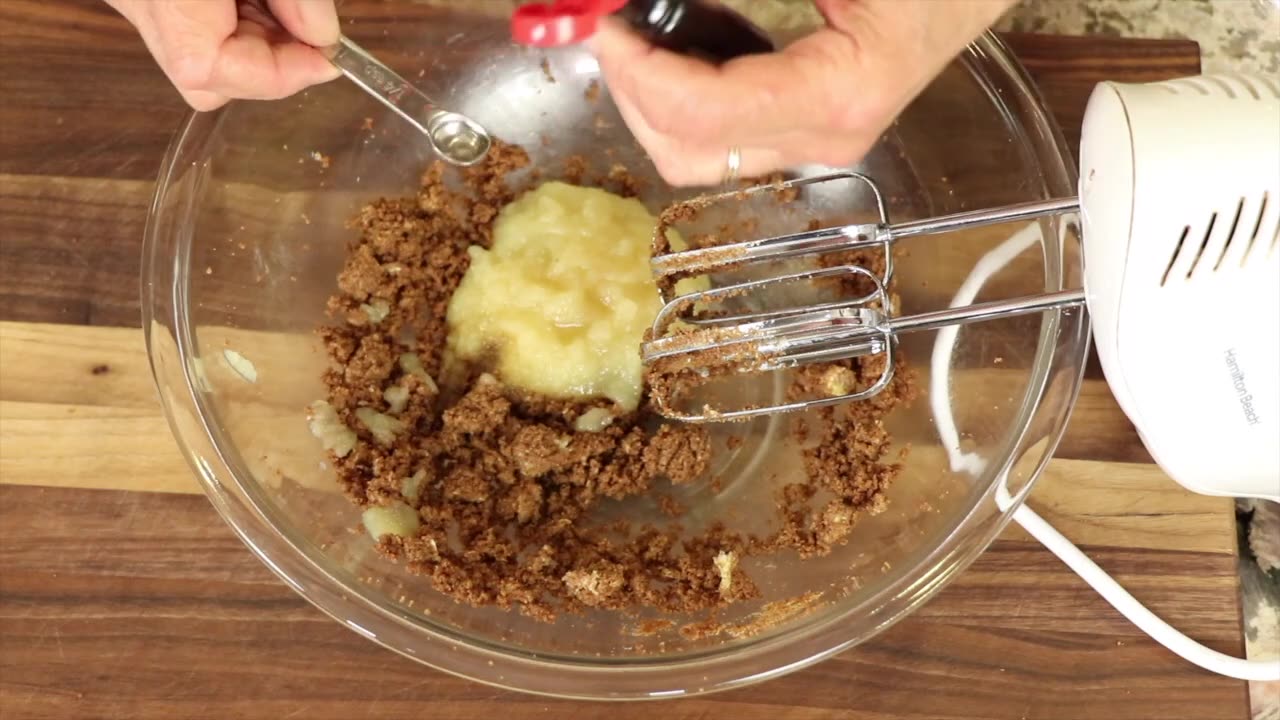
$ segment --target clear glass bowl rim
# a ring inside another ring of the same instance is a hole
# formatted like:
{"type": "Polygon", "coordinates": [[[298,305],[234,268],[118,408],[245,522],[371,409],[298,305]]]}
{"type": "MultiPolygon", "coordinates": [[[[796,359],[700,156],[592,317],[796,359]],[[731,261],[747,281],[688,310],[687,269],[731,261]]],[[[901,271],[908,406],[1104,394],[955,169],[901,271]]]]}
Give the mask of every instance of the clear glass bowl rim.
{"type": "MultiPolygon", "coordinates": [[[[678,661],[589,661],[501,651],[372,599],[327,571],[322,561],[307,554],[271,521],[269,510],[263,508],[251,481],[242,482],[221,459],[208,426],[201,425],[204,434],[186,432],[178,414],[201,418],[196,388],[183,355],[192,344],[174,293],[181,293],[181,255],[164,254],[173,175],[199,151],[191,145],[204,123],[216,122],[216,114],[190,113],[175,134],[162,164],[145,231],[142,276],[143,325],[150,363],[166,417],[182,451],[215,508],[245,544],[276,575],[318,609],[359,634],[399,654],[451,674],[501,688],[564,698],[630,700],[680,697],[732,689],[789,674],[871,639],[928,601],[985,550],[1008,523],[1057,447],[1068,418],[1050,418],[1051,428],[1032,472],[994,522],[975,517],[984,503],[993,502],[997,481],[1011,464],[1018,437],[1010,438],[1006,462],[994,474],[987,494],[913,573],[905,571],[879,594],[822,622],[801,626],[749,646],[678,661]],[[179,357],[170,356],[154,341],[157,333],[171,335],[177,342],[179,357]],[[860,616],[863,632],[851,632],[850,616],[860,616]]],[[[988,31],[965,51],[983,70],[996,72],[1032,101],[1031,126],[1022,129],[1035,135],[1049,149],[1034,153],[1050,187],[1069,194],[1077,179],[1067,144],[1027,73],[999,37],[988,31]]],[[[1043,334],[1032,377],[1043,377],[1056,359],[1043,334]]],[[[1069,361],[1078,369],[1068,394],[1072,405],[1078,392],[1088,340],[1072,347],[1079,357],[1069,361]]],[[[1010,433],[1018,436],[1042,409],[1030,388],[1020,416],[1027,422],[1010,433]]],[[[1088,335],[1087,316],[1078,332],[1088,335]]]]}

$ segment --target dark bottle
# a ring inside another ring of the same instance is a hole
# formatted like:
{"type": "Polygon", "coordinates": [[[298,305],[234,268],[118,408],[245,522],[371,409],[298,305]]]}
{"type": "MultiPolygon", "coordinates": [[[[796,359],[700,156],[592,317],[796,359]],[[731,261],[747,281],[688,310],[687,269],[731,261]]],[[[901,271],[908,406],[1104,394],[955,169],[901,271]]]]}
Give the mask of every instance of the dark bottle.
{"type": "Polygon", "coordinates": [[[718,64],[743,55],[769,53],[775,49],[767,34],[744,17],[730,8],[697,0],[631,0],[616,14],[653,44],[676,53],[693,56],[718,64]]]}

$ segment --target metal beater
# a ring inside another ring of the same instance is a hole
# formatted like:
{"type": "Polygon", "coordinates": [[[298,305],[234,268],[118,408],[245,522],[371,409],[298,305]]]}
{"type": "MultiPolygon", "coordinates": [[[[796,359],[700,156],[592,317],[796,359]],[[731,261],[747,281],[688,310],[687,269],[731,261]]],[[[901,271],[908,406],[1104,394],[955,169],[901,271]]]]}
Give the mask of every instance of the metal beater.
{"type": "Polygon", "coordinates": [[[868,186],[880,220],[736,243],[654,255],[652,268],[666,303],[654,322],[652,339],[642,346],[642,359],[652,373],[691,371],[706,378],[718,372],[759,373],[879,354],[888,356],[881,378],[864,389],[818,398],[726,411],[705,406],[698,412],[684,412],[674,407],[666,393],[654,393],[658,410],[671,419],[695,423],[742,420],[769,414],[799,411],[872,397],[892,381],[894,344],[899,334],[1084,305],[1084,290],[1064,290],[907,316],[892,316],[889,289],[893,274],[893,245],[900,239],[1078,212],[1077,198],[1031,202],[892,225],[883,196],[873,179],[856,172],[839,172],[713,195],[691,201],[698,209],[763,193],[777,193],[833,181],[855,180],[868,186]],[[880,276],[859,265],[843,265],[813,269],[728,285],[675,297],[671,280],[756,264],[863,249],[875,248],[883,251],[885,270],[880,276]],[[835,280],[859,277],[873,288],[864,295],[791,309],[738,313],[728,317],[695,318],[695,308],[716,307],[729,300],[783,285],[835,280]]]}

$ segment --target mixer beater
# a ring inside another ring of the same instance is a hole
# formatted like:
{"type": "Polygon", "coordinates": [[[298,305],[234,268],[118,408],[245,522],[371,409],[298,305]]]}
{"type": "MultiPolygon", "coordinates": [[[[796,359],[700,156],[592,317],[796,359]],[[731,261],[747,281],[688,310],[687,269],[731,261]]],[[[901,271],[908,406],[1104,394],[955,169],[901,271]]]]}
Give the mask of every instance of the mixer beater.
{"type": "MultiPolygon", "coordinates": [[[[688,388],[702,381],[731,374],[759,373],[884,354],[884,370],[871,385],[821,397],[738,409],[717,409],[705,404],[691,411],[679,409],[671,392],[656,392],[653,397],[660,411],[669,418],[692,423],[743,420],[769,414],[800,411],[868,398],[887,388],[894,374],[894,351],[897,335],[1085,305],[1084,290],[1069,289],[906,316],[894,316],[889,288],[894,274],[893,248],[897,240],[1053,216],[1071,216],[1080,209],[1076,198],[1032,202],[895,224],[891,223],[882,191],[872,179],[857,172],[839,172],[787,181],[699,198],[684,204],[688,211],[699,211],[720,203],[739,201],[763,193],[785,193],[816,185],[849,180],[863,184],[870,192],[879,220],[677,252],[665,252],[668,222],[658,224],[652,268],[666,301],[641,352],[656,388],[688,388]],[[863,250],[880,250],[884,269],[878,274],[860,265],[844,264],[725,284],[710,290],[674,296],[674,280],[780,261],[863,250]],[[704,311],[781,286],[819,283],[854,279],[871,290],[858,295],[786,309],[715,314],[704,311]],[[669,381],[671,376],[681,376],[682,384],[669,381]]],[[[679,205],[663,216],[681,216],[679,205]]]]}

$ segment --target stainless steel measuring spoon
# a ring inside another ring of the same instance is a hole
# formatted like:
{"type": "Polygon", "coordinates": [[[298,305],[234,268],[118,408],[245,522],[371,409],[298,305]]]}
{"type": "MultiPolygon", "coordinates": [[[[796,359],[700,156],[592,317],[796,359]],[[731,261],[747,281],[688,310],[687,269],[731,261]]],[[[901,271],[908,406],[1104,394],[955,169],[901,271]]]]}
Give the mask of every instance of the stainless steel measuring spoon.
{"type": "Polygon", "coordinates": [[[342,36],[338,43],[319,50],[352,81],[421,131],[441,158],[455,165],[466,166],[474,165],[484,158],[491,146],[491,137],[481,125],[462,114],[442,109],[428,97],[347,37],[342,36]]]}

